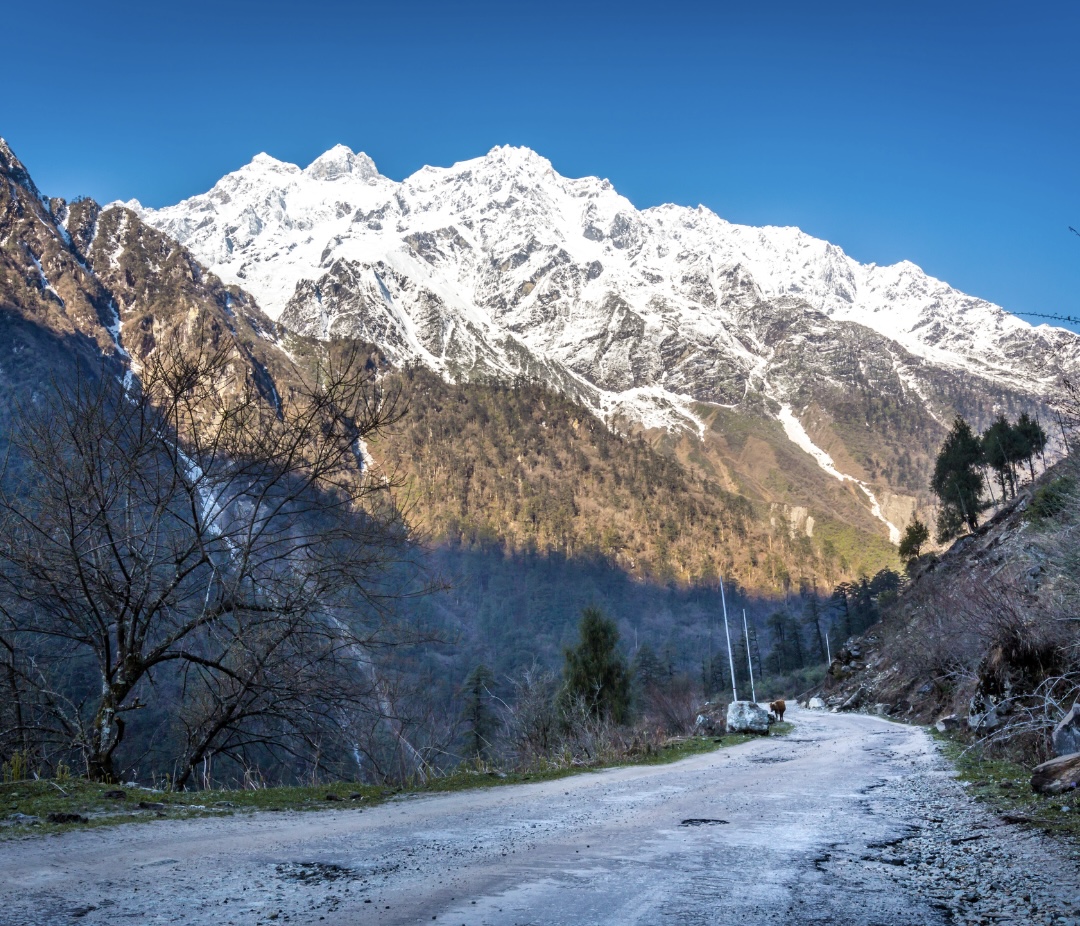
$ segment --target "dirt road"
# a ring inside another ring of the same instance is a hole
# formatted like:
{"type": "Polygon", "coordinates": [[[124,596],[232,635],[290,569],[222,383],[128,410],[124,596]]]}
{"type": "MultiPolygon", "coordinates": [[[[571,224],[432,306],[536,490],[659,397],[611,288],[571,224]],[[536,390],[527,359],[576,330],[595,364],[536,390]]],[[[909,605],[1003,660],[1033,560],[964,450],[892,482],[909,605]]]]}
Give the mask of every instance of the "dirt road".
{"type": "Polygon", "coordinates": [[[796,732],[664,766],[617,769],[554,782],[404,799],[371,809],[161,822],[0,843],[0,922],[7,926],[66,924],[326,924],[415,924],[432,921],[460,926],[527,924],[811,924],[1080,923],[1073,902],[1080,899],[1080,871],[1067,850],[1006,824],[967,800],[922,731],[870,717],[795,711],[796,732]]]}

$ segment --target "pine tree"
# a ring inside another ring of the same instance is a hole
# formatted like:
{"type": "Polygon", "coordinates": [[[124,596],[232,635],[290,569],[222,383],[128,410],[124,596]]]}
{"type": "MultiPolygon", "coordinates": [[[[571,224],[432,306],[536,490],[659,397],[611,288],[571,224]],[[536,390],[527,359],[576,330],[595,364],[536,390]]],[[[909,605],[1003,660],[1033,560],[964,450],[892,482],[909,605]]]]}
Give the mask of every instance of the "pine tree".
{"type": "Polygon", "coordinates": [[[580,641],[576,647],[565,651],[564,686],[566,696],[573,699],[581,698],[594,715],[622,724],[628,718],[630,699],[630,675],[624,660],[617,650],[619,635],[614,621],[606,616],[597,607],[585,607],[579,627],[580,641]]]}
{"type": "Polygon", "coordinates": [[[1025,411],[1018,418],[1015,429],[1023,445],[1024,458],[1028,462],[1032,482],[1035,478],[1034,465],[1034,457],[1037,455],[1041,456],[1045,449],[1048,439],[1047,435],[1037,420],[1033,420],[1025,411]]]}
{"type": "Polygon", "coordinates": [[[854,634],[853,611],[849,600],[853,594],[853,584],[844,582],[837,585],[829,602],[830,609],[834,610],[838,615],[840,628],[845,640],[854,634]]]}
{"type": "Polygon", "coordinates": [[[918,558],[922,548],[929,541],[929,531],[926,525],[915,516],[908,526],[900,543],[898,553],[902,560],[910,560],[918,558]]]}
{"type": "Polygon", "coordinates": [[[965,526],[972,532],[978,527],[978,515],[983,508],[982,497],[984,478],[980,469],[985,463],[982,442],[963,418],[958,415],[936,459],[931,488],[943,504],[938,520],[938,539],[943,542],[954,536],[965,526]]]}
{"type": "Polygon", "coordinates": [[[639,691],[643,692],[653,685],[659,682],[663,674],[661,662],[654,649],[649,643],[645,642],[639,648],[634,658],[632,669],[635,684],[639,691]]]}
{"type": "Polygon", "coordinates": [[[874,598],[868,579],[864,576],[854,586],[854,625],[857,633],[862,633],[878,621],[878,614],[874,598]]]}
{"type": "Polygon", "coordinates": [[[826,650],[822,626],[823,613],[819,599],[816,592],[810,595],[804,610],[804,624],[810,628],[811,636],[816,648],[816,654],[819,661],[824,661],[826,657],[826,650]]]}
{"type": "Polygon", "coordinates": [[[463,685],[463,691],[465,700],[464,718],[468,726],[466,750],[469,755],[481,758],[488,754],[492,735],[495,731],[496,718],[491,706],[492,697],[489,689],[494,681],[494,676],[487,666],[480,664],[471,670],[463,685]]]}
{"type": "Polygon", "coordinates": [[[1004,415],[1000,415],[982,435],[981,441],[985,462],[997,473],[1002,492],[1003,501],[1006,497],[1006,486],[1010,495],[1015,498],[1017,486],[1016,466],[1025,456],[1025,439],[1007,420],[1004,415]]]}

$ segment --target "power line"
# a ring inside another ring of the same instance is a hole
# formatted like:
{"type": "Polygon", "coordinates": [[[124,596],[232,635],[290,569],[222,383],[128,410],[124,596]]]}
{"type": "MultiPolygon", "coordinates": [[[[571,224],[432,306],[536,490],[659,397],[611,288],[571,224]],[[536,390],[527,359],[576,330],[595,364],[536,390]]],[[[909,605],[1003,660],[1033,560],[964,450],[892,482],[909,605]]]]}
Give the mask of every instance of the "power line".
{"type": "Polygon", "coordinates": [[[1028,312],[1018,312],[1015,314],[1025,317],[1034,317],[1062,321],[1074,324],[1080,324],[1080,318],[1069,316],[1053,314],[1048,314],[1028,312]]]}

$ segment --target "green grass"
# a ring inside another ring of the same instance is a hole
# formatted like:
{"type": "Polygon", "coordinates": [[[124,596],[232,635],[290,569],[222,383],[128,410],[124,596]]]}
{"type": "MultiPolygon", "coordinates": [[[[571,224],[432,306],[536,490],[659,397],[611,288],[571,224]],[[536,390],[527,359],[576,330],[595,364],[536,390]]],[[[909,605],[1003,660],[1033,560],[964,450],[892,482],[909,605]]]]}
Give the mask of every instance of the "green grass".
{"type": "MultiPolygon", "coordinates": [[[[221,790],[174,792],[100,784],[73,777],[59,781],[41,779],[0,783],[0,840],[62,832],[78,828],[101,827],[166,818],[183,819],[265,811],[301,811],[351,808],[358,810],[379,805],[395,795],[447,792],[551,780],[623,766],[663,764],[739,745],[759,737],[748,735],[729,735],[722,737],[685,737],[627,760],[591,766],[549,768],[526,772],[503,772],[481,769],[458,770],[451,774],[401,788],[386,787],[347,782],[337,782],[315,786],[282,786],[243,790],[221,790]],[[50,813],[75,813],[86,817],[88,822],[60,823],[46,820],[50,813]],[[39,822],[12,822],[15,813],[37,818],[39,822]],[[121,799],[104,797],[107,791],[123,790],[127,796],[121,799]]],[[[793,729],[792,723],[773,724],[769,735],[785,735],[793,729]]]]}
{"type": "Polygon", "coordinates": [[[1052,835],[1080,843],[1080,792],[1061,795],[1041,795],[1032,791],[1030,786],[1031,770],[1008,760],[987,758],[974,749],[965,751],[965,744],[934,732],[932,736],[939,741],[943,753],[957,769],[959,779],[966,784],[968,793],[1008,820],[1042,830],[1052,835]]]}

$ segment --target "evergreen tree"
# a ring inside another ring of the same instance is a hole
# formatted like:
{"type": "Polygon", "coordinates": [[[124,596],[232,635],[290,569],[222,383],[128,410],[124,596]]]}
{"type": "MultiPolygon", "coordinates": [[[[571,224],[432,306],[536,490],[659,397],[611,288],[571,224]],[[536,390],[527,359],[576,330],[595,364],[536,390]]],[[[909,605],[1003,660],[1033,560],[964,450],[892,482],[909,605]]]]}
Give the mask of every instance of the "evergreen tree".
{"type": "Polygon", "coordinates": [[[1004,415],[1000,415],[982,435],[981,441],[985,463],[997,473],[1003,500],[1007,497],[1006,487],[1009,495],[1015,498],[1017,485],[1016,465],[1025,458],[1025,440],[1018,430],[1009,423],[1004,415]]]}
{"type": "Polygon", "coordinates": [[[807,654],[799,622],[792,615],[786,614],[785,621],[786,639],[788,643],[789,665],[789,670],[800,669],[807,664],[807,654]]]}
{"type": "Polygon", "coordinates": [[[615,622],[595,607],[585,607],[579,627],[580,641],[576,647],[565,651],[564,686],[566,696],[582,699],[596,716],[610,719],[617,723],[624,723],[629,712],[630,694],[630,675],[624,660],[617,650],[619,635],[615,622]]]}
{"type": "Polygon", "coordinates": [[[1033,420],[1025,411],[1018,418],[1015,429],[1024,448],[1024,458],[1028,463],[1032,482],[1035,478],[1034,465],[1034,457],[1043,455],[1048,439],[1047,435],[1037,420],[1033,420]]]}
{"type": "Polygon", "coordinates": [[[766,626],[770,633],[772,644],[771,650],[766,658],[766,670],[771,674],[780,675],[787,671],[787,653],[786,626],[783,612],[776,611],[766,619],[766,626]]]}
{"type": "Polygon", "coordinates": [[[723,696],[732,689],[727,663],[726,655],[715,654],[710,657],[705,657],[702,661],[702,678],[704,690],[707,698],[723,696]]]}
{"type": "Polygon", "coordinates": [[[638,692],[643,692],[653,685],[657,684],[663,677],[663,671],[660,659],[651,645],[646,641],[639,647],[632,664],[633,679],[638,692]]]}
{"type": "Polygon", "coordinates": [[[872,591],[868,579],[864,576],[853,586],[853,608],[854,614],[853,621],[856,633],[863,633],[878,620],[878,614],[872,591]]]}
{"type": "Polygon", "coordinates": [[[931,488],[943,504],[938,521],[938,537],[941,542],[955,536],[965,525],[971,532],[977,528],[979,513],[983,507],[981,499],[984,479],[980,469],[985,463],[982,442],[963,418],[958,415],[936,459],[931,488]]]}
{"type": "Polygon", "coordinates": [[[466,748],[468,755],[481,758],[489,754],[491,738],[496,728],[497,719],[491,705],[492,698],[490,688],[494,681],[494,676],[487,666],[480,664],[472,669],[463,684],[464,703],[464,718],[468,726],[466,748]]]}
{"type": "Polygon", "coordinates": [[[766,669],[775,674],[781,674],[802,668],[806,665],[807,654],[799,623],[792,615],[778,611],[771,615],[766,622],[771,634],[773,645],[769,656],[766,660],[766,669]]]}
{"type": "Polygon", "coordinates": [[[900,575],[895,571],[887,567],[882,569],[872,577],[869,584],[870,592],[880,613],[880,606],[883,596],[895,594],[900,589],[902,582],[900,575]]]}
{"type": "Polygon", "coordinates": [[[839,617],[839,628],[845,640],[854,634],[853,614],[850,601],[853,591],[852,583],[842,582],[835,587],[829,603],[830,610],[839,617]]]}
{"type": "Polygon", "coordinates": [[[915,516],[907,528],[900,543],[898,552],[902,560],[910,560],[918,558],[922,548],[929,541],[929,531],[926,525],[915,516]]]}
{"type": "Polygon", "coordinates": [[[750,669],[747,657],[748,650],[746,637],[740,634],[737,640],[733,641],[733,656],[735,671],[736,684],[739,690],[749,694],[751,689],[750,680],[750,669]]]}

